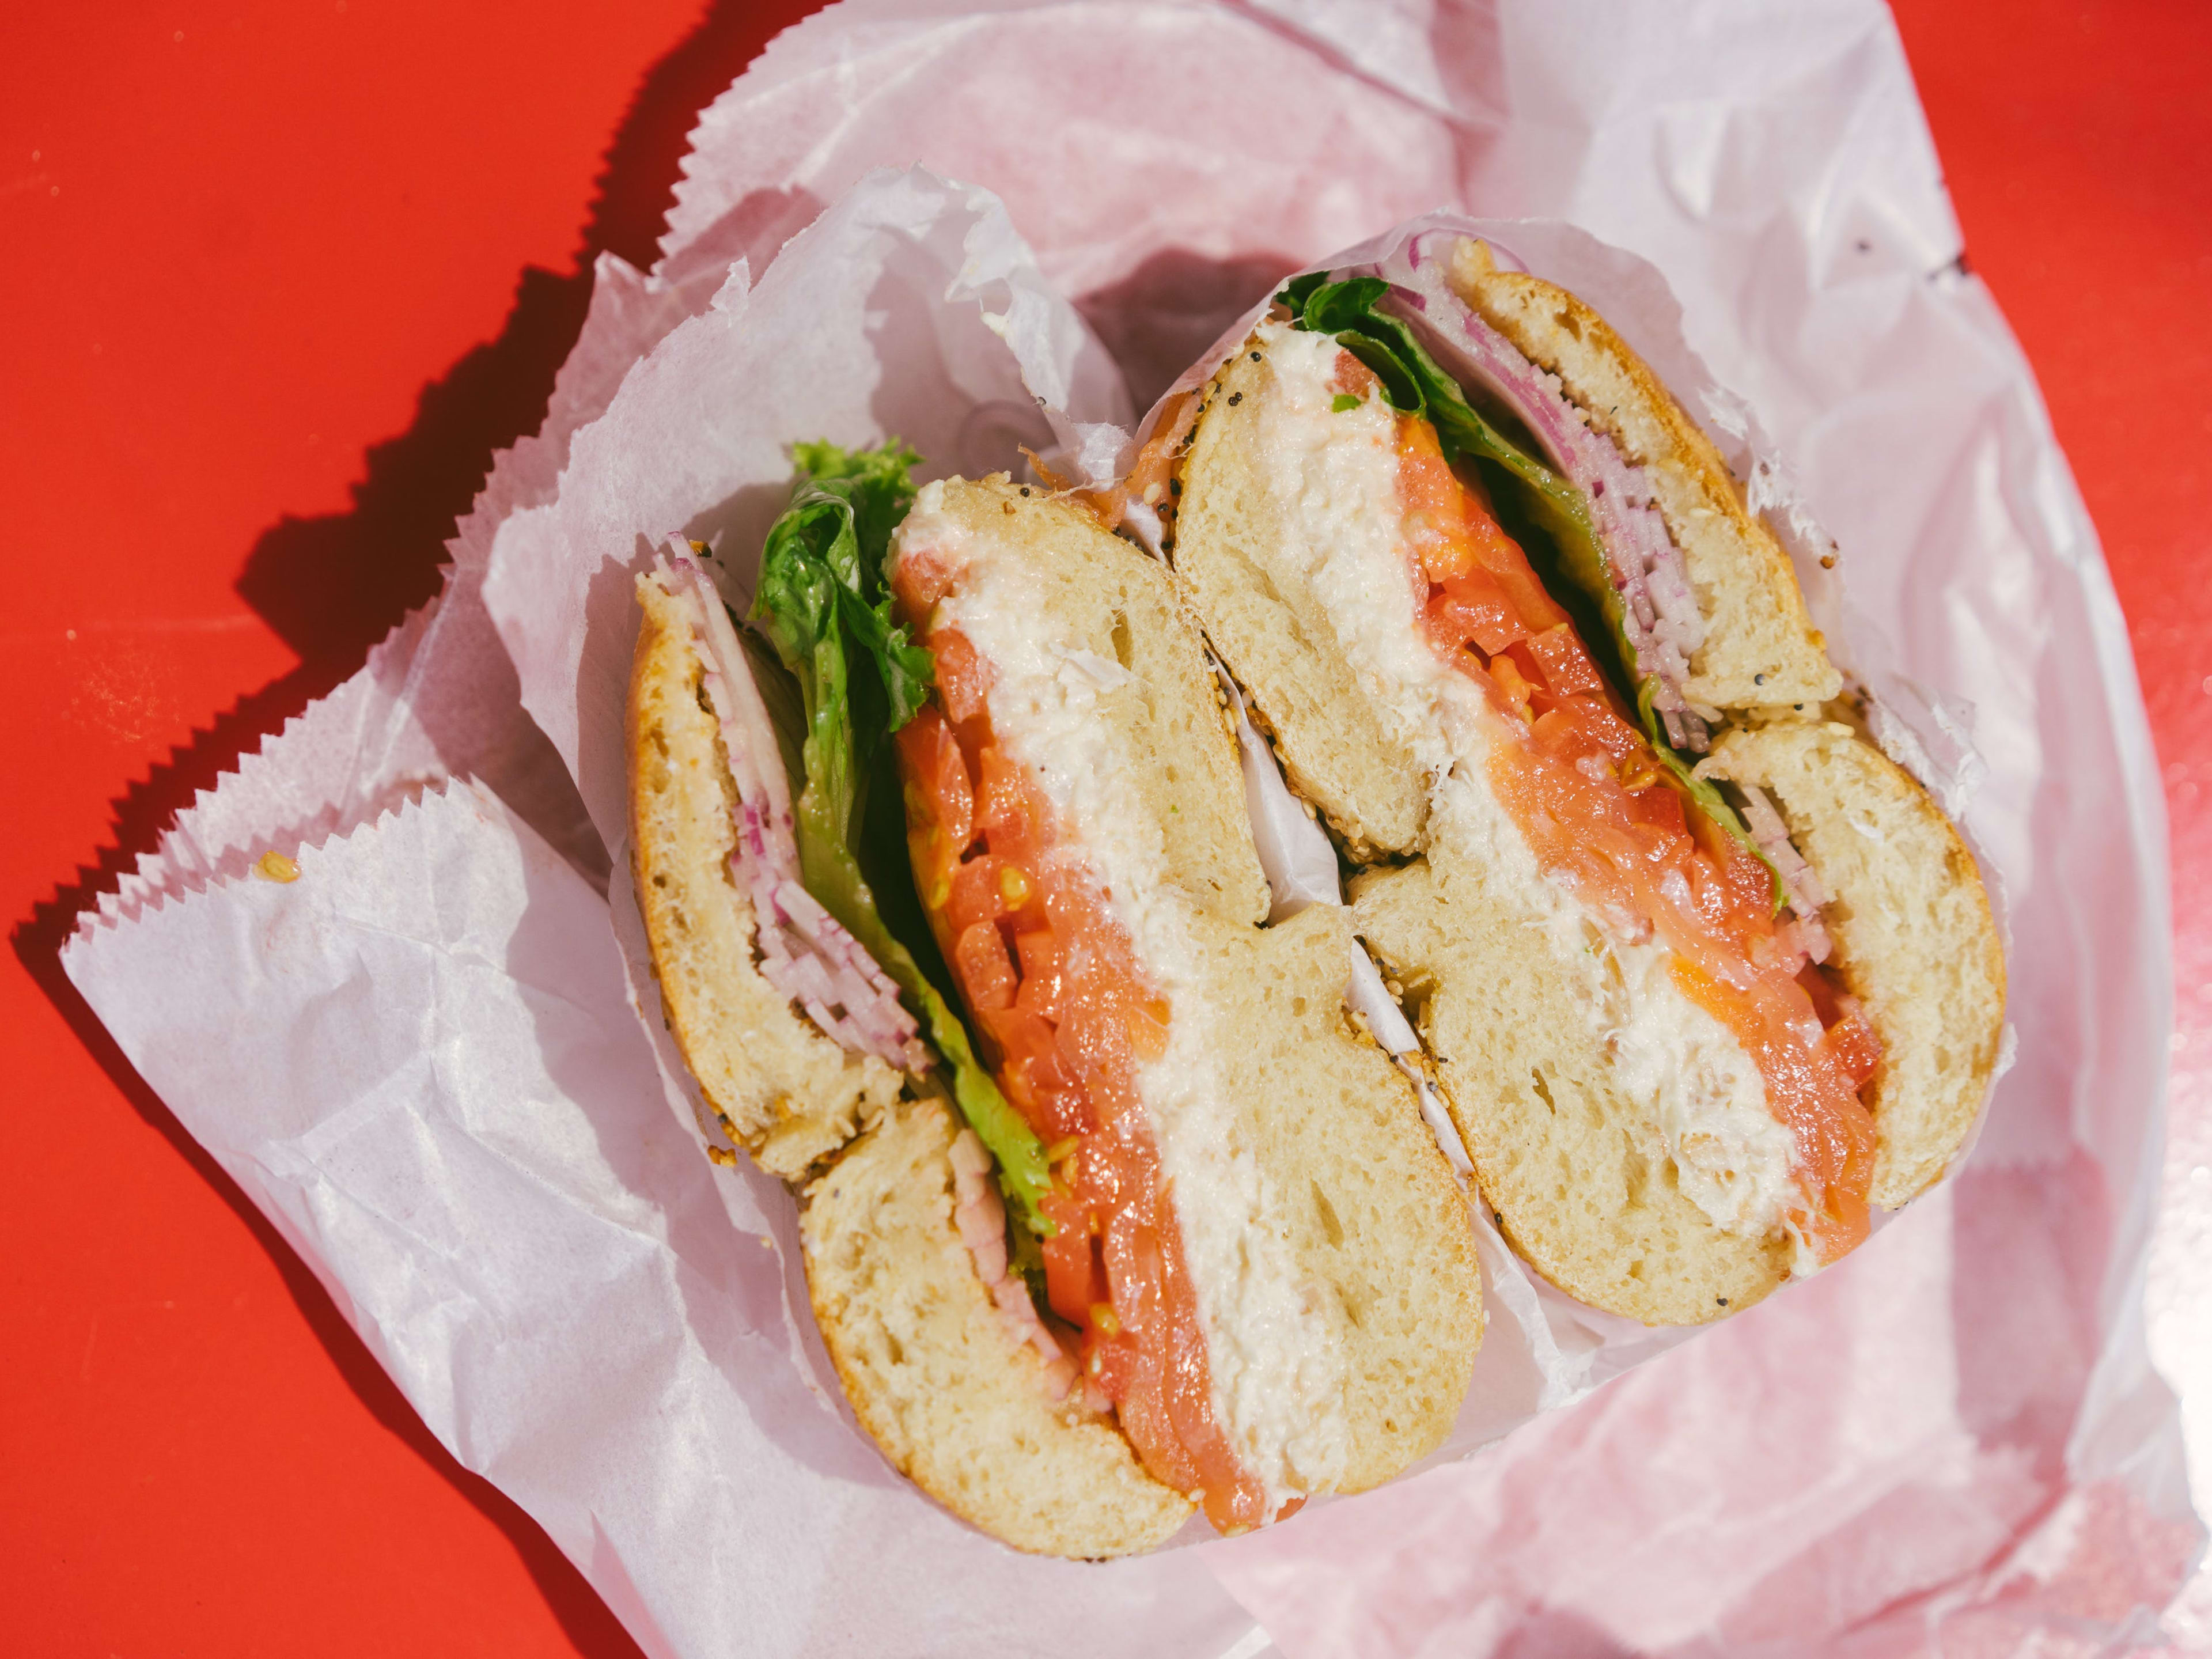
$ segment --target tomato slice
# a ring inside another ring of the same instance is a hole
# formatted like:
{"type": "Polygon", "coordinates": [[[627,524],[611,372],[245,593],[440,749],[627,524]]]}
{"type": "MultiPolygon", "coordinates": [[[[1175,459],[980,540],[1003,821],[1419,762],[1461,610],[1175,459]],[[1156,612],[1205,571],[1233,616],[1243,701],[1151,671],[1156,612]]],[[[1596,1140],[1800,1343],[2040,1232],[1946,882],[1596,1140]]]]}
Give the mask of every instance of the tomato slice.
{"type": "Polygon", "coordinates": [[[1009,916],[1028,901],[1032,890],[1030,881],[1019,866],[993,851],[973,852],[954,870],[946,908],[950,926],[957,933],[981,922],[994,922],[1009,916]]]}
{"type": "Polygon", "coordinates": [[[1046,926],[1016,933],[1014,943],[1020,966],[1019,1006],[1050,1022],[1060,1018],[1065,954],[1057,934],[1046,926]]]}
{"type": "Polygon", "coordinates": [[[1881,1047],[1857,1000],[1843,990],[1831,970],[1822,964],[1808,963],[1797,976],[1797,983],[1806,992],[1817,1017],[1826,1029],[1828,1042],[1840,1062],[1861,1085],[1871,1079],[1881,1060],[1881,1047]]]}
{"type": "Polygon", "coordinates": [[[1372,369],[1347,349],[1338,354],[1328,386],[1334,393],[1352,395],[1364,398],[1380,384],[1372,369]]]}
{"type": "Polygon", "coordinates": [[[1520,548],[1499,525],[1480,482],[1462,477],[1444,459],[1432,424],[1419,416],[1398,416],[1399,481],[1405,534],[1424,575],[1434,583],[1484,570],[1497,582],[1525,632],[1536,633],[1569,621],[1565,612],[1552,599],[1520,548]]]}
{"type": "Polygon", "coordinates": [[[984,712],[991,677],[988,667],[965,636],[956,629],[939,629],[932,637],[936,682],[945,715],[955,725],[963,724],[984,712]]]}
{"type": "Polygon", "coordinates": [[[925,706],[894,738],[904,777],[909,842],[920,883],[927,890],[948,885],[958,859],[974,839],[974,802],[965,763],[951,731],[935,705],[925,706]]]}
{"type": "Polygon", "coordinates": [[[1033,872],[1048,843],[1044,829],[1048,815],[1017,765],[994,744],[983,747],[975,757],[976,825],[990,850],[1033,872]]]}
{"type": "Polygon", "coordinates": [[[1456,473],[1444,460],[1433,428],[1424,418],[1399,417],[1399,483],[1409,557],[1425,585],[1420,624],[1438,653],[1486,688],[1512,734],[1492,751],[1490,781],[1548,873],[1631,933],[1653,932],[1674,952],[1674,974],[1686,994],[1723,1022],[1758,1065],[1773,1115],[1791,1130],[1804,1204],[1793,1218],[1828,1261],[1863,1238],[1874,1142],[1871,1120],[1857,1092],[1880,1064],[1880,1042],[1856,1010],[1817,996],[1784,971],[1776,944],[1767,867],[1674,788],[1568,619],[1496,519],[1479,480],[1456,473]]]}
{"type": "MultiPolygon", "coordinates": [[[[1172,1009],[1150,986],[1127,935],[1081,860],[1053,854],[1058,836],[1049,805],[993,738],[987,702],[991,668],[953,629],[939,628],[923,637],[938,660],[938,699],[901,732],[897,749],[908,786],[909,838],[925,907],[1007,1097],[1060,1158],[1044,1212],[1058,1228],[1042,1244],[1048,1307],[1077,1329],[1086,1376],[1116,1407],[1123,1430],[1148,1470],[1181,1492],[1203,1492],[1205,1511],[1219,1528],[1237,1530],[1267,1519],[1266,1492],[1244,1469],[1213,1413],[1207,1352],[1194,1285],[1135,1079],[1139,1066],[1165,1052],[1172,1009]]],[[[924,576],[899,587],[927,592],[933,607],[958,580],[925,562],[924,576]]]]}
{"type": "MultiPolygon", "coordinates": [[[[1073,498],[1086,504],[1109,531],[1120,526],[1132,501],[1141,503],[1158,516],[1165,540],[1174,535],[1178,478],[1184,447],[1202,406],[1196,388],[1170,393],[1162,403],[1158,422],[1122,482],[1111,489],[1079,490],[1073,498]]],[[[1039,465],[1049,487],[1061,489],[1060,483],[1039,465]]]]}
{"type": "Polygon", "coordinates": [[[925,547],[903,550],[892,576],[892,587],[903,618],[910,628],[925,628],[931,612],[953,585],[957,568],[954,561],[941,550],[925,547]]]}
{"type": "MultiPolygon", "coordinates": [[[[1489,666],[1489,678],[1504,698],[1509,708],[1516,714],[1528,710],[1535,688],[1511,652],[1516,647],[1508,647],[1507,651],[1492,659],[1489,666]]],[[[1533,722],[1533,711],[1529,711],[1529,717],[1533,722]]]]}
{"type": "Polygon", "coordinates": [[[1585,695],[1602,697],[1607,685],[1571,625],[1564,622],[1528,637],[1526,647],[1538,667],[1545,690],[1559,696],[1585,695]]]}
{"type": "Polygon", "coordinates": [[[1048,1218],[1056,1224],[1056,1232],[1041,1243],[1047,1276],[1048,1302],[1053,1311],[1079,1328],[1091,1322],[1092,1306],[1108,1298],[1108,1286],[1090,1213],[1073,1194],[1055,1188],[1041,1206],[1048,1218]]]}
{"type": "Polygon", "coordinates": [[[1494,655],[1527,635],[1527,630],[1497,579],[1485,569],[1473,568],[1435,583],[1424,618],[1431,639],[1441,650],[1451,653],[1473,642],[1487,655],[1494,655]]]}
{"type": "Polygon", "coordinates": [[[1863,1086],[1872,1079],[1881,1065],[1883,1051],[1878,1036],[1856,1006],[1848,1013],[1827,1028],[1826,1036],[1832,1052],[1855,1084],[1863,1086]]]}
{"type": "Polygon", "coordinates": [[[955,963],[968,1006],[980,1013],[1006,1010],[1013,1005],[1017,981],[1003,937],[992,921],[980,921],[964,928],[958,935],[955,949],[955,963]]]}
{"type": "Polygon", "coordinates": [[[977,1012],[991,1051],[997,1055],[1001,1088],[1048,1146],[1096,1133],[1099,1125],[1079,1075],[1066,1065],[1055,1045],[1052,1024],[1018,1005],[1018,992],[1014,1007],[977,1012]]]}
{"type": "Polygon", "coordinates": [[[1632,810],[1638,821],[1660,832],[1659,848],[1669,848],[1677,842],[1689,838],[1687,817],[1682,797],[1673,788],[1661,784],[1631,793],[1632,810]]]}

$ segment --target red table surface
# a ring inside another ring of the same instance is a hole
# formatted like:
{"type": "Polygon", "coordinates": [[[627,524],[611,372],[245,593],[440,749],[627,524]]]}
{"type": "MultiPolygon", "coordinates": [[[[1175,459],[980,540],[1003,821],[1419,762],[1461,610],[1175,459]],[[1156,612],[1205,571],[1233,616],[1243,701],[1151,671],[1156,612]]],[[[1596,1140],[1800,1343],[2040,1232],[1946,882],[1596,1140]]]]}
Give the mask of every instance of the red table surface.
{"type": "MultiPolygon", "coordinates": [[[[0,970],[9,1134],[0,1194],[0,1649],[58,1655],[635,1654],[627,1636],[529,1518],[439,1447],[289,1251],[132,1072],[60,975],[54,956],[73,913],[258,735],[343,678],[403,611],[432,594],[442,544],[497,448],[533,427],[584,309],[593,252],[648,262],[691,116],[805,6],[660,0],[590,8],[529,0],[172,0],[160,7],[9,6],[0,18],[0,532],[7,554],[0,723],[0,901],[15,950],[0,970]]],[[[2130,625],[2172,814],[2180,1004],[2176,1146],[2198,1144],[2212,997],[2212,598],[2188,573],[2203,547],[2212,415],[2212,9],[2194,0],[1972,6],[1910,0],[1900,19],[1972,255],[2027,347],[2100,533],[2130,625]]]]}

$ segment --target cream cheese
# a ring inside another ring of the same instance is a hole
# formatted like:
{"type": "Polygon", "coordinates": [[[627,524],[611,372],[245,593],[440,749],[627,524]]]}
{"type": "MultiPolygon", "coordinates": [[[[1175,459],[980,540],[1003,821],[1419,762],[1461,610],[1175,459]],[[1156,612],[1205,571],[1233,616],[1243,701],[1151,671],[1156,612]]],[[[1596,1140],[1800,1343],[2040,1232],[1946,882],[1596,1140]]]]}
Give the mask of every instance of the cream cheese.
{"type": "Polygon", "coordinates": [[[1474,683],[1441,660],[1419,627],[1413,562],[1400,526],[1395,416],[1377,394],[1341,412],[1334,408],[1338,347],[1332,338],[1270,321],[1257,331],[1279,386],[1258,412],[1261,461],[1287,534],[1279,557],[1303,570],[1360,684],[1430,780],[1431,844],[1520,912],[1571,978],[1625,1092],[1647,1109],[1676,1169],[1679,1187],[1717,1228],[1735,1235],[1765,1237],[1784,1227],[1785,1212],[1797,1200],[1790,1133],[1767,1108],[1764,1083],[1751,1057],[1717,1019],[1686,997],[1671,975],[1672,952],[1658,940],[1622,939],[1619,927],[1545,877],[1524,836],[1489,789],[1486,763],[1494,743],[1511,740],[1474,683]]]}
{"type": "Polygon", "coordinates": [[[933,620],[960,629],[994,671],[987,703],[996,742],[1036,780],[1069,838],[1055,854],[1080,858],[1133,942],[1137,960],[1170,1008],[1165,1053],[1138,1071],[1137,1082],[1175,1206],[1206,1340],[1213,1409],[1244,1467],[1267,1490],[1270,1515],[1295,1495],[1331,1490],[1341,1477],[1350,1443],[1343,1357],[1330,1339],[1324,1287],[1303,1279],[1283,1217],[1285,1201],[1240,1139],[1235,1108],[1216,1058],[1244,1039],[1208,994],[1201,929],[1221,925],[1203,916],[1171,876],[1162,827],[1146,811],[1133,757],[1121,750],[1100,709],[1133,680],[1120,665],[1054,636],[1054,617],[1024,558],[993,556],[989,532],[972,533],[944,513],[941,484],[926,487],[899,533],[899,549],[931,547],[964,571],[933,620]]]}

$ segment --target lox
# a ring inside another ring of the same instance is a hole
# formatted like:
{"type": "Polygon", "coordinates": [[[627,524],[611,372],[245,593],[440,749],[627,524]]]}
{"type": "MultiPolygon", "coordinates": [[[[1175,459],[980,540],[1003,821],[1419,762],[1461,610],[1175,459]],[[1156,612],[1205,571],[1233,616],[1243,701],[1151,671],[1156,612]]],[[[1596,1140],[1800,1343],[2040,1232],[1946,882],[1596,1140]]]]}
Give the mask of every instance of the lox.
{"type": "Polygon", "coordinates": [[[797,1189],[813,1310],[857,1419],[896,1467],[958,1516],[1017,1547],[1076,1557],[1121,1554],[1164,1542],[1199,1507],[1224,1531],[1267,1523],[1315,1493],[1375,1486],[1437,1446],[1456,1413],[1481,1334],[1480,1290],[1462,1197],[1403,1075],[1343,1011],[1353,945],[1346,916],[1322,908],[1273,929],[1231,739],[1197,639],[1166,568],[1107,531],[1086,507],[996,479],[910,488],[906,453],[802,445],[793,505],[770,533],[749,630],[727,614],[698,550],[678,543],[642,576],[629,713],[635,878],[672,1029],[724,1133],[797,1189]]]}
{"type": "Polygon", "coordinates": [[[1210,641],[1271,732],[1291,786],[1321,811],[1351,864],[1353,922],[1414,1014],[1481,1187],[1510,1244],[1558,1286],[1588,1304],[1654,1324],[1723,1317],[1847,1252],[1867,1235],[1869,1205],[1895,1207],[1940,1177],[1967,1136],[1997,1064],[2005,967],[1974,860],[1927,793],[1875,748],[1808,616],[1788,559],[1689,416],[1614,331],[1573,294],[1502,263],[1483,242],[1435,232],[1405,242],[1380,265],[1299,278],[1203,386],[1158,412],[1153,437],[1106,511],[1136,520],[1170,559],[1210,641]]]}

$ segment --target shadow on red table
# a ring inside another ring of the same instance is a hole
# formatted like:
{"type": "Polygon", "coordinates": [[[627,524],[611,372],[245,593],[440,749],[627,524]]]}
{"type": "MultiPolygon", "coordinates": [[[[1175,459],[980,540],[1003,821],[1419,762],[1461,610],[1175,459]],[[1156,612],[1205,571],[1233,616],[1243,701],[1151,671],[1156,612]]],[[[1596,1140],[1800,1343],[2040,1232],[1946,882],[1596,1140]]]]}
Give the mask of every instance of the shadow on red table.
{"type": "Polygon", "coordinates": [[[422,389],[410,428],[368,450],[349,512],[308,519],[283,518],[248,550],[235,588],[301,659],[298,668],[245,696],[112,802],[112,837],[70,884],[14,925],[10,942],[27,970],[130,1103],[230,1206],[277,1267],[298,1308],[365,1407],[507,1534],[578,1653],[612,1659],[640,1650],[583,1578],[526,1513],[488,1481],[463,1468],[427,1429],[307,1268],[216,1161],[178,1123],[64,975],[58,953],[83,911],[155,847],[165,827],[284,723],[347,679],[394,625],[438,592],[447,542],[486,477],[495,453],[538,428],[558,369],[576,338],[588,308],[594,257],[611,251],[642,268],[650,264],[696,116],[805,7],[719,0],[696,27],[647,71],[607,151],[574,264],[566,274],[526,267],[501,334],[471,350],[422,389]]]}

